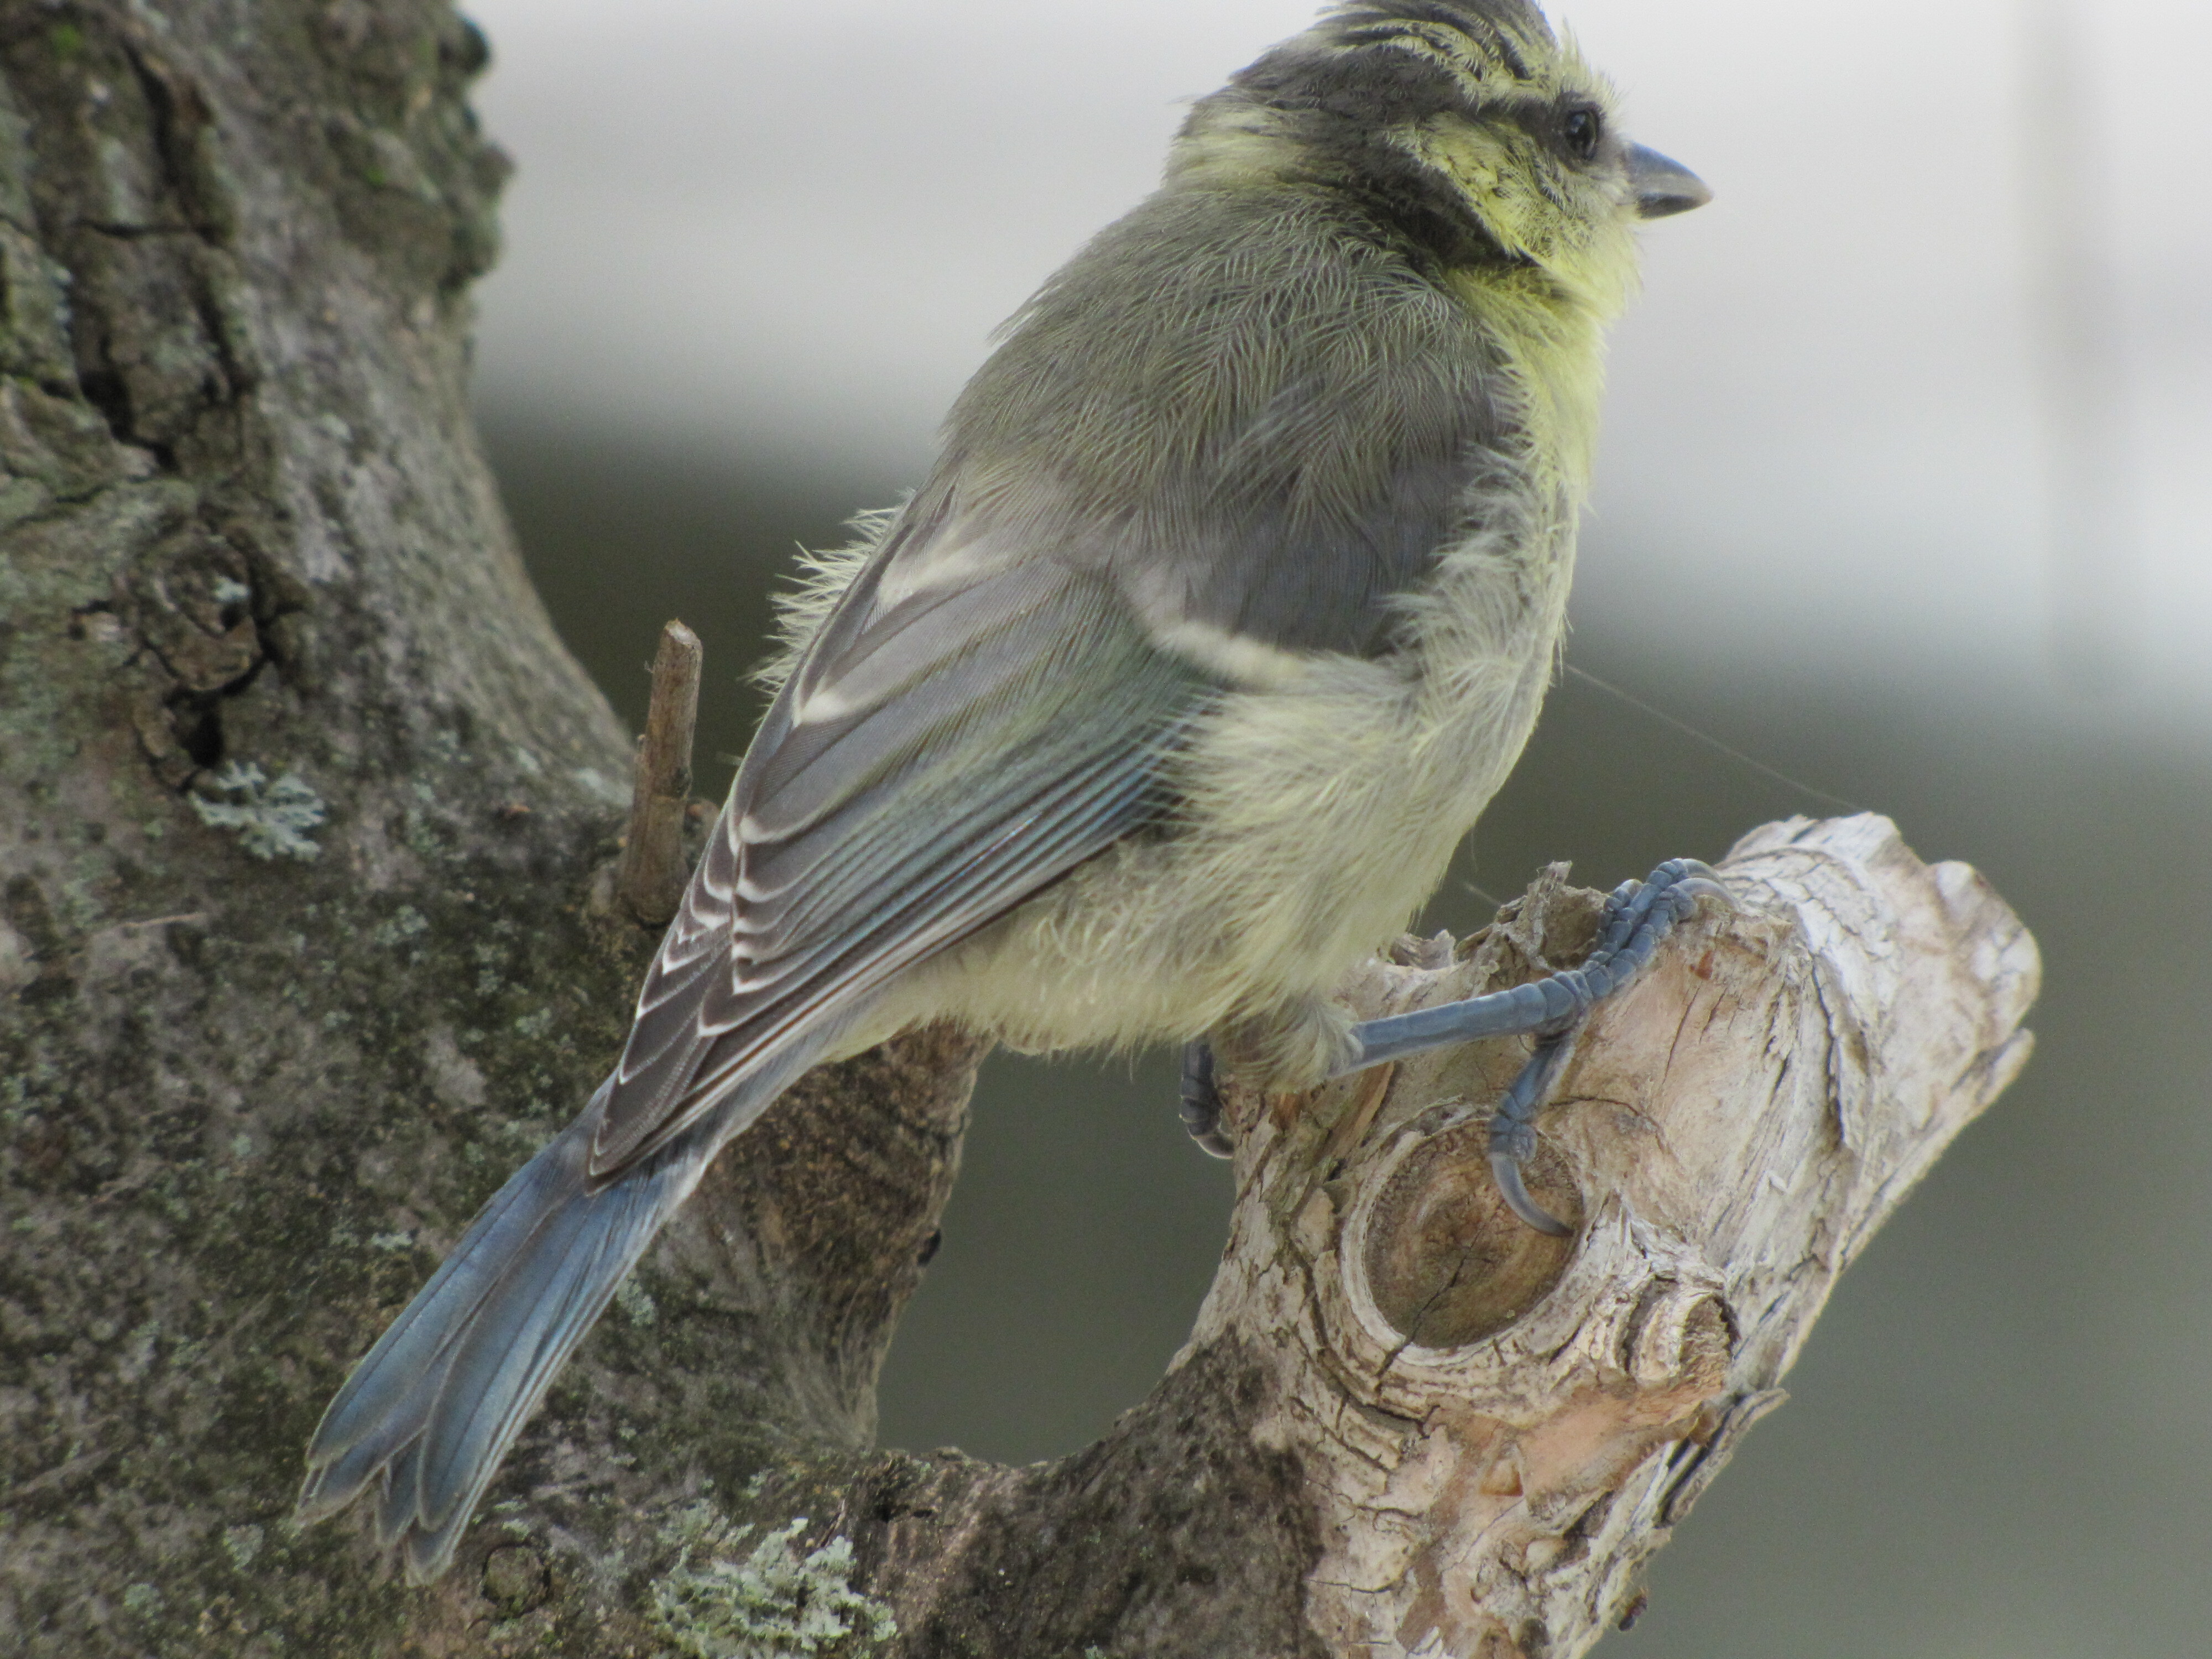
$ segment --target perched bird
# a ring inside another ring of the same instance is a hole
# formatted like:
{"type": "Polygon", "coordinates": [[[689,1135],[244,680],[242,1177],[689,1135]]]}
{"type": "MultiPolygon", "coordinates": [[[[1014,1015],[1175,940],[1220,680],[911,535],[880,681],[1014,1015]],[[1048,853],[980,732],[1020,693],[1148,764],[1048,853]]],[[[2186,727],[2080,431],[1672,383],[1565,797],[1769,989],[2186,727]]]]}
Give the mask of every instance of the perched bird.
{"type": "MultiPolygon", "coordinates": [[[[1707,880],[1687,866],[1617,894],[1599,957],[1576,975],[1431,1015],[1355,1028],[1329,994],[1350,967],[1405,926],[1520,754],[1557,653],[1598,416],[1603,333],[1636,283],[1635,224],[1706,200],[1695,177],[1615,131],[1609,88],[1524,0],[1350,0],[1196,103],[1174,143],[1160,190],[1093,240],[1030,301],[953,407],[927,482],[853,549],[821,558],[791,613],[780,685],[642,992],[623,1054],[576,1121],[508,1182],[334,1398],[310,1447],[301,1515],[324,1516],[373,1488],[377,1528],[418,1581],[436,1576],[523,1419],[707,1163],[803,1072],[929,1019],[954,1018],[1024,1049],[1209,1039],[1224,1064],[1277,1087],[1301,1087],[1389,1055],[1497,1030],[1553,1032],[1635,964],[1707,880]]],[[[1492,1161],[1523,1215],[1557,1228],[1518,1188],[1540,1062],[1492,1161]]],[[[1195,1128],[1218,1140],[1198,1077],[1195,1128]]]]}

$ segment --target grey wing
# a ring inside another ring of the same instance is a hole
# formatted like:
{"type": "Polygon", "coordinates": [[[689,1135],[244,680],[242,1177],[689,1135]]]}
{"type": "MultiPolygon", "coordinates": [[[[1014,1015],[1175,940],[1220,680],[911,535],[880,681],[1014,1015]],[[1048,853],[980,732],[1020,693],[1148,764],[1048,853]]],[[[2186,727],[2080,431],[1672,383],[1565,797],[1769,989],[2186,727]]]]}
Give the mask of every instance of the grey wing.
{"type": "Polygon", "coordinates": [[[1125,585],[1152,611],[1206,623],[1232,635],[1287,649],[1378,656],[1399,644],[1406,614],[1397,600],[1425,582],[1442,550],[1469,532],[1487,505],[1481,485],[1502,473],[1503,419],[1481,376],[1462,361],[1442,355],[1370,367],[1365,375],[1313,375],[1288,380],[1262,405],[1253,420],[1166,481],[1121,558],[1125,585]]]}
{"type": "Polygon", "coordinates": [[[591,1163],[599,1181],[650,1154],[805,1032],[817,1030],[902,969],[982,926],[1129,831],[1154,811],[1159,757],[1210,690],[1194,670],[1156,649],[1109,581],[1050,559],[1012,554],[911,512],[848,592],[771,708],[641,993],[633,1028],[611,1085],[591,1163]]]}

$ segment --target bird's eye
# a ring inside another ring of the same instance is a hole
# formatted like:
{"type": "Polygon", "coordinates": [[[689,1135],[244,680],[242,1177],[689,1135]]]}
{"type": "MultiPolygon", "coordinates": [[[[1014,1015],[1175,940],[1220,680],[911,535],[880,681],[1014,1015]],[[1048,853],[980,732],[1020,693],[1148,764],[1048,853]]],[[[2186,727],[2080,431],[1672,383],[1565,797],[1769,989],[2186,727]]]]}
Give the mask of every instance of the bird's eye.
{"type": "Polygon", "coordinates": [[[1563,130],[1567,146],[1572,154],[1582,161],[1589,161],[1596,155],[1603,131],[1602,116],[1597,110],[1585,106],[1570,111],[1565,117],[1563,130]]]}

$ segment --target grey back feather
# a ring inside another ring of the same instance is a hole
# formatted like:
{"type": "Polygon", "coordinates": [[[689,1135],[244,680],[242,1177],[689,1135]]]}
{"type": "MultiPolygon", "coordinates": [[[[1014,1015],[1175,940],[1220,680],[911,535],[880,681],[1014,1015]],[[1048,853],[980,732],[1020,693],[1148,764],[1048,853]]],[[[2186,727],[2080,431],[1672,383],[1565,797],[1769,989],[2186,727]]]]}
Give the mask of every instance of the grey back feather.
{"type": "Polygon", "coordinates": [[[1167,191],[1103,234],[1033,301],[954,408],[945,468],[1024,481],[1015,501],[1030,544],[1107,573],[1127,599],[1152,620],[1193,620],[1281,647],[1373,654],[1392,644],[1393,597],[1418,584],[1454,534],[1480,455],[1515,441],[1515,421],[1495,345],[1462,305],[1429,278],[1399,228],[1330,190],[1292,185],[1167,191]]]}

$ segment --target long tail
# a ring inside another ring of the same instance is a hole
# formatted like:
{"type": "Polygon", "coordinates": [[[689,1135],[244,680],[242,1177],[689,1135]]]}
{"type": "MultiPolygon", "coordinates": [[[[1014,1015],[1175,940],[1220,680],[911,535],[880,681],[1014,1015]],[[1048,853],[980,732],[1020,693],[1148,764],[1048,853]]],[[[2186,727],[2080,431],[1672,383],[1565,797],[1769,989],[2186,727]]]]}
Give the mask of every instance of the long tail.
{"type": "Polygon", "coordinates": [[[692,1191],[716,1150],[771,1102],[811,1055],[795,1054],[747,1083],[664,1148],[593,1192],[585,1170],[605,1085],[580,1117],[514,1175],[483,1209],[449,1257],[357,1366],[327,1409],[309,1448],[298,1516],[309,1522],[337,1512],[376,1482],[374,1529],[379,1546],[401,1545],[410,1582],[426,1583],[444,1572],[474,1508],[526,1419],[666,1219],[692,1191]]]}

